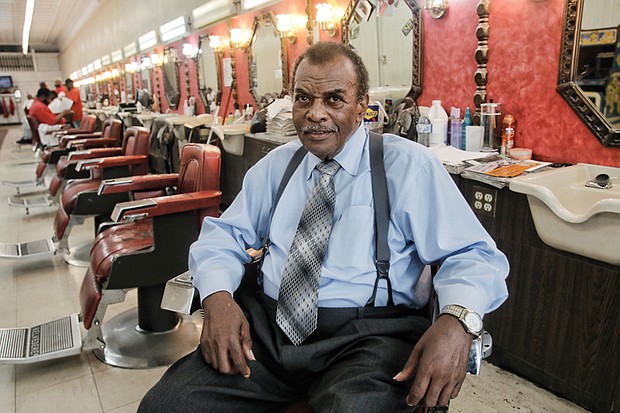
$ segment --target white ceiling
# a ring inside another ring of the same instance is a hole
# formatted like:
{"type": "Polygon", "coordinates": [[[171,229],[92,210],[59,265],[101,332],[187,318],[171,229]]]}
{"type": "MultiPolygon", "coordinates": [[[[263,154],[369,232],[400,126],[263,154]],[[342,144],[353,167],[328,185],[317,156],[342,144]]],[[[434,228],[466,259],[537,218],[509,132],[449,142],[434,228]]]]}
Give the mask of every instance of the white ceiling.
{"type": "MultiPolygon", "coordinates": [[[[35,0],[34,14],[30,36],[30,45],[36,50],[50,51],[55,50],[61,51],[74,35],[95,11],[103,0],[35,0]]],[[[26,0],[0,0],[0,45],[17,45],[21,47],[26,4],[26,0]]]]}

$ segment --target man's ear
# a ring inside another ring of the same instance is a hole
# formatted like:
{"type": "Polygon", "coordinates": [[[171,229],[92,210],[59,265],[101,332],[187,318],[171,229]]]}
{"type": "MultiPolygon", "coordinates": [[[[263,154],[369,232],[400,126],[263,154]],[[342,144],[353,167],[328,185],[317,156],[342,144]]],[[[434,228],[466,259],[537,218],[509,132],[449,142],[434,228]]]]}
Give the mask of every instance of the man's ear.
{"type": "Polygon", "coordinates": [[[362,122],[363,117],[365,116],[369,101],[369,96],[367,93],[358,104],[358,110],[359,108],[358,117],[358,121],[362,122]]]}

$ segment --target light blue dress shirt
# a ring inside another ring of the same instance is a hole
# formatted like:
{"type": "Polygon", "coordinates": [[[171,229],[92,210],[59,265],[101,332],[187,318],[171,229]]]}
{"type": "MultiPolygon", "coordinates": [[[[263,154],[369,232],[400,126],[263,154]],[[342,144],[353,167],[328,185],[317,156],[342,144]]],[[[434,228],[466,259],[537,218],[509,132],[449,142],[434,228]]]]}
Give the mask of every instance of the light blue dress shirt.
{"type": "MultiPolygon", "coordinates": [[[[384,157],[391,213],[388,237],[391,254],[390,278],[396,303],[421,308],[426,302],[431,280],[421,275],[425,265],[438,261],[442,264],[432,282],[439,299],[439,305],[459,304],[482,315],[498,307],[507,298],[506,279],[509,269],[508,262],[478,220],[438,158],[424,146],[387,133],[384,137],[384,157]]],[[[321,160],[309,152],[289,181],[270,222],[274,197],[287,165],[302,142],[295,140],[273,150],[248,171],[239,194],[227,210],[218,218],[206,217],[198,240],[190,247],[189,268],[202,300],[214,292],[223,291],[234,292],[240,284],[245,264],[251,260],[245,248],[259,249],[265,233],[269,228],[270,246],[263,265],[264,293],[277,300],[282,271],[305,203],[320,176],[315,167],[321,160]]],[[[322,269],[319,291],[319,307],[363,307],[371,295],[376,276],[373,205],[367,129],[361,125],[334,158],[342,166],[334,178],[336,197],[334,223],[322,269]]],[[[385,305],[387,299],[386,282],[380,282],[376,305],[385,305]]]]}

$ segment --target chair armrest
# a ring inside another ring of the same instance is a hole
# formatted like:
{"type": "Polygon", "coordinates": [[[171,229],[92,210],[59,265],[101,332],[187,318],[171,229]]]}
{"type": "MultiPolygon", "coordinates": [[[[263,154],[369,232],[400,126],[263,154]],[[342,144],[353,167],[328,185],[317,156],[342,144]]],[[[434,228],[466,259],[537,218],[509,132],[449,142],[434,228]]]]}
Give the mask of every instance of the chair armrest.
{"type": "Polygon", "coordinates": [[[78,160],[75,170],[78,172],[85,170],[98,169],[112,168],[114,167],[141,164],[148,160],[148,156],[144,155],[126,155],[122,156],[115,156],[100,158],[78,160]]]}
{"type": "Polygon", "coordinates": [[[89,159],[106,157],[115,156],[120,156],[122,153],[122,148],[97,148],[89,150],[70,152],[67,157],[68,161],[73,161],[83,159],[89,159]]]}
{"type": "Polygon", "coordinates": [[[100,132],[95,132],[91,133],[84,133],[68,134],[64,134],[61,138],[61,143],[64,142],[65,144],[70,141],[80,139],[87,139],[100,138],[102,133],[100,132]]]}
{"type": "Polygon", "coordinates": [[[124,178],[111,179],[103,180],[100,184],[98,191],[98,195],[134,191],[140,191],[167,188],[177,185],[178,181],[178,174],[158,174],[156,175],[147,175],[135,176],[124,178]]]}
{"type": "Polygon", "coordinates": [[[194,192],[154,198],[137,201],[125,202],[116,204],[111,216],[112,220],[117,222],[121,220],[127,221],[172,214],[211,207],[215,207],[219,206],[221,197],[221,191],[217,190],[211,190],[207,191],[194,192]]]}
{"type": "Polygon", "coordinates": [[[68,141],[67,146],[69,148],[89,149],[92,148],[102,148],[108,146],[118,146],[118,141],[113,138],[88,138],[84,139],[77,139],[68,141]]]}

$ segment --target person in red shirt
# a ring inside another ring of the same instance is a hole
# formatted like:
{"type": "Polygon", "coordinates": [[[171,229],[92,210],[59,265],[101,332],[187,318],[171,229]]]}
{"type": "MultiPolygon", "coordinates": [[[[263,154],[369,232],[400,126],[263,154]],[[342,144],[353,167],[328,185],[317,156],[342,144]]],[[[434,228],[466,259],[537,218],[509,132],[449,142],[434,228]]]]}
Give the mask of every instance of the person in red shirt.
{"type": "Polygon", "coordinates": [[[60,95],[61,92],[63,92],[66,94],[67,91],[65,87],[62,83],[62,79],[58,78],[59,79],[56,79],[54,83],[56,95],[60,95]]]}
{"type": "Polygon", "coordinates": [[[65,96],[74,102],[71,108],[73,112],[73,121],[74,127],[79,128],[83,116],[82,107],[82,102],[79,90],[73,86],[73,80],[67,78],[65,81],[67,91],[65,96]]]}
{"type": "MultiPolygon", "coordinates": [[[[52,125],[64,123],[64,117],[70,113],[70,110],[65,110],[57,114],[52,113],[48,106],[51,101],[51,91],[46,88],[42,88],[37,91],[37,95],[29,111],[29,116],[33,116],[38,120],[40,124],[52,125]]],[[[50,142],[46,141],[44,134],[41,134],[41,129],[40,127],[39,134],[43,144],[50,145],[50,142]]]]}

